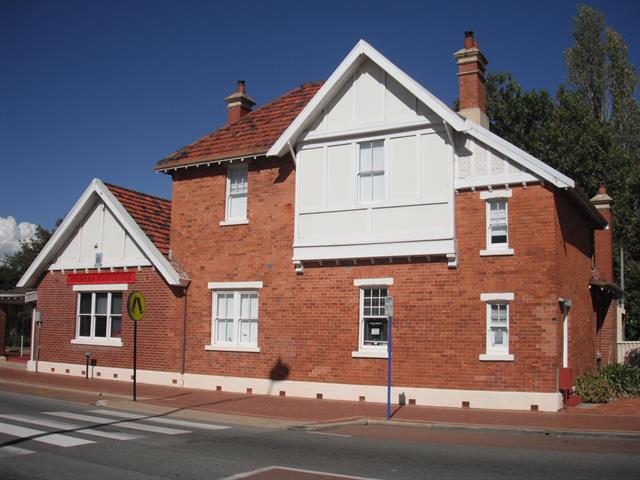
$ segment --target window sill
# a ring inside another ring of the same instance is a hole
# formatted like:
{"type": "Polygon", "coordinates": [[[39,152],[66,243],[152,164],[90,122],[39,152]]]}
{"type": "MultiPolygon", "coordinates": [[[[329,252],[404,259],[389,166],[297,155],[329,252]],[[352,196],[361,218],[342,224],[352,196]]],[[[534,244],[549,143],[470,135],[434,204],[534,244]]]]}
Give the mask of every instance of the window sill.
{"type": "Polygon", "coordinates": [[[228,220],[220,221],[218,225],[222,226],[245,225],[249,223],[248,219],[239,219],[235,220],[228,220]]]}
{"type": "Polygon", "coordinates": [[[233,352],[237,352],[260,353],[260,348],[256,346],[247,346],[243,347],[230,345],[205,345],[205,351],[220,351],[233,352]]]}
{"type": "Polygon", "coordinates": [[[514,361],[514,355],[512,354],[497,354],[493,353],[495,354],[483,354],[479,355],[479,360],[482,361],[501,361],[505,362],[510,361],[514,361]]]}
{"type": "Polygon", "coordinates": [[[352,353],[352,357],[355,358],[381,358],[385,359],[388,358],[388,353],[386,350],[382,351],[365,351],[359,350],[361,351],[353,351],[352,353]]]}
{"type": "Polygon", "coordinates": [[[121,339],[107,339],[101,340],[103,339],[81,338],[76,338],[71,340],[70,344],[86,345],[99,346],[116,347],[120,347],[123,345],[121,339]]]}
{"type": "Polygon", "coordinates": [[[514,249],[510,248],[497,248],[493,249],[485,249],[480,251],[480,256],[510,256],[514,255],[514,249]]]}

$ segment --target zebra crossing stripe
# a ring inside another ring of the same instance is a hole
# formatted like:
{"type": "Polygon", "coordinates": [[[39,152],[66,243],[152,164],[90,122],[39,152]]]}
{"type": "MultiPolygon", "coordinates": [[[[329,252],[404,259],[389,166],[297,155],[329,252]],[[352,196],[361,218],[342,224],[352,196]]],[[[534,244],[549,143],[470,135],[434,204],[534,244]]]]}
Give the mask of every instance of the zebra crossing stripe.
{"type": "Polygon", "coordinates": [[[230,427],[204,423],[179,420],[171,418],[142,416],[141,415],[118,411],[102,409],[100,410],[91,410],[92,413],[107,415],[115,417],[124,418],[135,420],[142,420],[157,423],[207,430],[219,430],[231,428],[230,427]]]}
{"type": "Polygon", "coordinates": [[[190,431],[170,428],[158,426],[135,423],[128,421],[120,421],[97,416],[78,414],[69,412],[59,411],[57,412],[43,412],[44,414],[64,418],[101,425],[108,425],[112,424],[118,428],[122,428],[169,435],[173,435],[190,433],[190,431]]]}
{"type": "Polygon", "coordinates": [[[99,437],[125,441],[140,438],[143,436],[127,433],[111,432],[90,428],[86,428],[81,425],[44,418],[35,417],[26,415],[16,414],[5,414],[0,416],[0,418],[36,425],[65,430],[74,430],[74,433],[84,434],[99,437]]]}
{"type": "Polygon", "coordinates": [[[0,460],[6,458],[22,455],[31,454],[36,452],[30,450],[12,446],[6,446],[4,447],[0,447],[0,460]]]}
{"type": "Polygon", "coordinates": [[[49,444],[62,447],[70,447],[95,443],[94,441],[82,439],[66,435],[52,433],[0,422],[0,433],[16,437],[29,439],[37,442],[49,444]]]}

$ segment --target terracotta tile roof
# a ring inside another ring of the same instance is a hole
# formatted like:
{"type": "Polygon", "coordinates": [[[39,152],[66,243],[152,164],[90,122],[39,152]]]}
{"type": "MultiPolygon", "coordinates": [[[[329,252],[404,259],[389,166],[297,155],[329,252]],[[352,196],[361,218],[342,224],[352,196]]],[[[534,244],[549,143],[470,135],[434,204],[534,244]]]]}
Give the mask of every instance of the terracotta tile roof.
{"type": "Polygon", "coordinates": [[[321,87],[324,82],[316,82],[302,85],[286,93],[273,101],[250,113],[235,122],[225,126],[207,135],[167,157],[156,164],[156,170],[199,163],[209,160],[218,160],[266,153],[271,146],[279,137],[321,87]]]}
{"type": "Polygon", "coordinates": [[[158,197],[146,194],[111,184],[105,183],[107,187],[119,201],[162,254],[168,255],[169,247],[171,217],[171,201],[158,197]]]}

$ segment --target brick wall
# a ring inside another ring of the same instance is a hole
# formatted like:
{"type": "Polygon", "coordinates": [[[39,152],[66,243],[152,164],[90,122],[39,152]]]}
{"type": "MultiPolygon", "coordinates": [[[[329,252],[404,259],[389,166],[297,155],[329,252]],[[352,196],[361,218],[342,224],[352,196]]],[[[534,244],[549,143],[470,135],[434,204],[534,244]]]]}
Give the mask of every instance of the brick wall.
{"type": "MultiPolygon", "coordinates": [[[[472,192],[459,193],[456,198],[459,268],[449,269],[443,257],[427,260],[378,260],[374,266],[368,260],[328,265],[306,265],[303,275],[295,275],[292,263],[295,170],[290,159],[253,161],[249,167],[248,225],[220,226],[225,214],[225,168],[218,166],[184,170],[173,175],[172,249],[191,276],[187,314],[187,348],[186,371],[193,373],[268,378],[273,368],[286,365],[287,379],[362,384],[384,384],[386,380],[386,360],[354,358],[350,354],[358,348],[359,316],[359,292],[352,280],[360,278],[394,277],[389,293],[394,296],[394,384],[423,387],[552,392],[556,390],[556,368],[561,365],[561,329],[559,325],[558,237],[559,221],[553,213],[559,201],[550,189],[540,186],[514,188],[509,202],[510,222],[510,246],[515,249],[515,256],[481,257],[478,252],[485,247],[485,202],[472,192]],[[204,351],[204,346],[211,343],[212,295],[206,284],[213,281],[264,281],[259,294],[259,353],[221,352],[204,351]],[[516,356],[514,362],[480,362],[478,356],[485,351],[485,304],[480,301],[480,293],[514,291],[515,299],[510,306],[510,352],[516,356]]],[[[586,252],[572,246],[566,265],[576,260],[582,277],[586,252]]],[[[562,285],[571,285],[573,273],[567,266],[562,285]]],[[[586,312],[581,291],[578,309],[586,312]]],[[[576,288],[588,290],[588,284],[578,282],[576,288]]]]}
{"type": "Polygon", "coordinates": [[[91,352],[93,358],[97,360],[97,365],[124,368],[132,368],[133,324],[126,311],[126,300],[129,293],[134,290],[139,290],[144,294],[147,305],[147,311],[144,318],[138,323],[138,368],[147,370],[168,371],[178,371],[182,338],[181,315],[179,293],[168,286],[157,272],[148,267],[136,272],[136,282],[129,285],[130,290],[122,292],[123,303],[122,320],[122,347],[70,344],[71,340],[75,338],[76,324],[77,292],[73,292],[73,287],[66,285],[66,275],[59,272],[48,272],[39,286],[37,308],[42,312],[42,322],[40,360],[54,362],[85,364],[85,352],[91,352]]]}

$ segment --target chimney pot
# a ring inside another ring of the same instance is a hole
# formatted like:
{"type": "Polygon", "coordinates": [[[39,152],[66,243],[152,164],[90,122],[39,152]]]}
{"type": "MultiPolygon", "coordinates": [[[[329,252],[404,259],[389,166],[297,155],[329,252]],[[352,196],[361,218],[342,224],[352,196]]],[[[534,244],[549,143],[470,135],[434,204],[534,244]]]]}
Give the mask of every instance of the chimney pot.
{"type": "Polygon", "coordinates": [[[237,86],[236,93],[244,94],[246,93],[245,82],[244,80],[238,80],[237,82],[237,86]]]}
{"type": "Polygon", "coordinates": [[[600,182],[598,190],[598,194],[603,194],[607,193],[607,191],[606,186],[604,182],[600,182]]]}
{"type": "Polygon", "coordinates": [[[474,37],[474,32],[472,31],[465,31],[464,46],[465,49],[477,48],[477,43],[474,37]]]}

